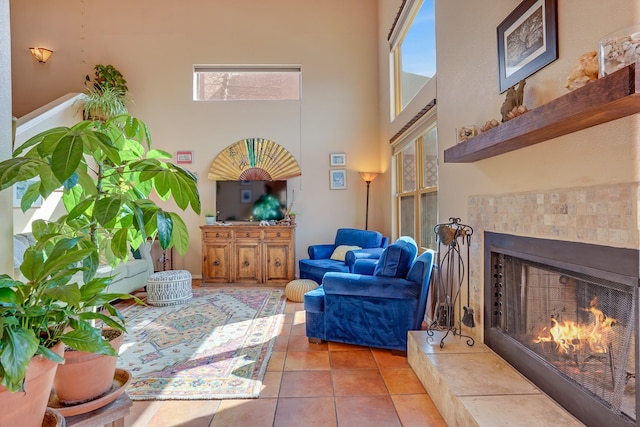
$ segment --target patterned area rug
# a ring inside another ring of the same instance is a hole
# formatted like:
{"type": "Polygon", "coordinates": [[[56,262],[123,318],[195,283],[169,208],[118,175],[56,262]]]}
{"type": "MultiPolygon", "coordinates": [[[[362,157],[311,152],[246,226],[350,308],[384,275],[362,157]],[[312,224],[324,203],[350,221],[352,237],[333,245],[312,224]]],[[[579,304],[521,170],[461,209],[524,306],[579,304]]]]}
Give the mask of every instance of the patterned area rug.
{"type": "Polygon", "coordinates": [[[283,315],[286,300],[283,290],[258,288],[194,288],[192,299],[181,305],[162,307],[132,305],[122,311],[127,323],[127,334],[120,352],[118,367],[131,371],[133,379],[127,390],[131,400],[229,399],[258,397],[265,372],[283,315]]]}

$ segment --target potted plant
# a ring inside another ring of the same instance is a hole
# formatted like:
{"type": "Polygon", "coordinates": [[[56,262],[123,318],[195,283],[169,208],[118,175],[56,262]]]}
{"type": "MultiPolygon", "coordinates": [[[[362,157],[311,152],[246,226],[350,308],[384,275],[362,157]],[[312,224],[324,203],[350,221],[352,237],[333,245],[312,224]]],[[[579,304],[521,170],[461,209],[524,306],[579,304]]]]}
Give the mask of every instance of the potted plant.
{"type": "Polygon", "coordinates": [[[128,113],[126,104],[131,101],[127,96],[128,92],[127,82],[121,72],[112,65],[106,65],[98,64],[94,66],[94,74],[93,78],[86,74],[85,81],[86,92],[84,102],[84,118],[103,121],[111,117],[128,113]]]}
{"type": "MultiPolygon", "coordinates": [[[[172,197],[179,208],[185,210],[190,206],[197,214],[201,210],[195,175],[169,161],[171,154],[151,148],[149,131],[143,122],[126,114],[103,121],[83,121],[69,128],[63,127],[47,130],[31,138],[15,150],[13,158],[0,162],[0,191],[37,176],[41,179],[29,186],[22,199],[23,210],[29,207],[40,195],[45,199],[55,190],[63,187],[63,200],[67,213],[53,222],[35,221],[32,228],[37,241],[27,251],[20,269],[25,280],[13,279],[5,275],[0,277],[0,310],[2,334],[0,338],[0,373],[3,386],[14,393],[23,389],[27,366],[36,354],[58,363],[63,359],[50,349],[61,341],[70,348],[116,356],[114,349],[102,336],[100,328],[91,323],[96,320],[116,329],[124,329],[122,315],[108,302],[116,298],[131,298],[127,295],[103,293],[111,278],[95,278],[100,252],[104,253],[113,265],[128,258],[128,250],[137,248],[149,238],[157,237],[163,249],[175,246],[180,254],[186,253],[189,239],[186,225],[176,213],[165,211],[149,198],[153,190],[162,201],[172,197]],[[83,276],[83,285],[71,279],[80,270],[83,276]],[[94,307],[104,307],[104,312],[95,311],[94,307]]],[[[30,425],[20,418],[19,425],[30,425]]],[[[44,412],[44,406],[39,415],[41,423],[44,412]]],[[[22,403],[13,406],[23,407],[22,403]]]]}
{"type": "Polygon", "coordinates": [[[215,217],[216,219],[215,213],[209,210],[206,210],[205,213],[205,224],[208,225],[215,225],[215,217]]]}

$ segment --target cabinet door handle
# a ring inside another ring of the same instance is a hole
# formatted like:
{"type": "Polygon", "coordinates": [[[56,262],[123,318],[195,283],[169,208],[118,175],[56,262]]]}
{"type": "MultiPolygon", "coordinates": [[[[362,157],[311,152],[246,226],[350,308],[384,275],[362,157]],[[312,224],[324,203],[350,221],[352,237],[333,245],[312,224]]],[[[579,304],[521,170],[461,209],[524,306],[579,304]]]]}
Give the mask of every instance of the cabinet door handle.
{"type": "Polygon", "coordinates": [[[246,237],[249,237],[250,235],[251,234],[247,232],[246,235],[246,237]]]}
{"type": "Polygon", "coordinates": [[[216,238],[220,237],[220,234],[218,233],[217,232],[215,236],[216,238]]]}
{"type": "Polygon", "coordinates": [[[218,266],[220,265],[220,261],[216,260],[214,262],[213,260],[213,265],[217,267],[218,266]]]}
{"type": "Polygon", "coordinates": [[[281,235],[281,233],[279,232],[277,232],[277,237],[280,237],[281,235]]]}
{"type": "Polygon", "coordinates": [[[282,265],[280,260],[278,260],[280,259],[276,260],[274,264],[275,264],[276,267],[280,267],[282,265]]]}
{"type": "Polygon", "coordinates": [[[250,265],[250,262],[247,260],[245,260],[243,264],[246,268],[247,267],[250,265]]]}

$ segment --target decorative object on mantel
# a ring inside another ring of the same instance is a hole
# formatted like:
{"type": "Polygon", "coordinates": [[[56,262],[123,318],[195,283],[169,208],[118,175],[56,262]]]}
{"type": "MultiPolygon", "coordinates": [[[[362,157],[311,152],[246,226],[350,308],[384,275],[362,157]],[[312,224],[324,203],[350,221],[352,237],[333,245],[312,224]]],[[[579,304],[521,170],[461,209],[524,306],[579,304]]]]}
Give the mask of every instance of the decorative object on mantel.
{"type": "Polygon", "coordinates": [[[498,126],[501,123],[494,119],[490,119],[492,120],[488,120],[480,129],[481,132],[485,132],[493,128],[498,126]]]}
{"type": "Polygon", "coordinates": [[[444,163],[462,163],[473,162],[530,146],[564,135],[635,114],[640,112],[640,103],[638,97],[640,90],[634,83],[640,76],[640,68],[634,63],[572,92],[550,101],[532,110],[537,120],[521,120],[517,118],[500,125],[499,129],[483,132],[467,143],[454,145],[444,150],[444,163]]]}
{"type": "Polygon", "coordinates": [[[640,57],[640,25],[637,25],[625,28],[609,34],[602,38],[599,43],[600,57],[599,69],[600,77],[605,76],[626,66],[636,62],[640,57]]]}
{"type": "Polygon", "coordinates": [[[511,111],[507,114],[507,119],[510,120],[525,113],[529,111],[527,107],[522,105],[516,107],[511,111]]]}
{"type": "Polygon", "coordinates": [[[446,331],[440,341],[440,348],[444,348],[444,342],[449,333],[467,338],[467,345],[472,346],[476,343],[473,338],[462,333],[462,324],[470,328],[475,326],[473,315],[473,310],[470,306],[469,257],[470,244],[473,230],[470,226],[461,223],[459,218],[449,218],[450,222],[436,225],[434,231],[438,244],[437,258],[436,260],[438,268],[435,272],[434,291],[431,298],[436,304],[433,320],[427,331],[429,337],[434,337],[434,331],[446,331]],[[462,285],[466,279],[467,290],[467,305],[463,307],[459,299],[462,285]],[[466,264],[461,251],[461,245],[467,245],[466,264]],[[458,314],[456,318],[456,305],[458,314]]]}
{"type": "Polygon", "coordinates": [[[579,58],[570,74],[564,87],[571,91],[583,86],[588,83],[598,79],[598,73],[599,65],[596,51],[591,51],[584,54],[579,58]]]}
{"type": "Polygon", "coordinates": [[[468,125],[470,126],[466,126],[460,127],[456,129],[457,141],[458,143],[467,141],[469,139],[477,135],[478,131],[475,125],[468,125]]]}
{"type": "Polygon", "coordinates": [[[235,142],[222,150],[213,161],[209,169],[208,178],[212,180],[283,180],[302,175],[298,163],[290,152],[280,145],[271,140],[260,138],[249,138],[235,142]]]}
{"type": "MultiPolygon", "coordinates": [[[[505,100],[501,108],[502,121],[503,123],[516,116],[509,117],[509,113],[513,112],[523,105],[524,93],[524,87],[527,81],[523,80],[518,83],[519,84],[508,89],[505,98],[505,100]]],[[[526,111],[524,111],[515,115],[519,115],[526,111]]]]}
{"type": "Polygon", "coordinates": [[[503,92],[517,83],[533,74],[558,58],[557,23],[557,0],[524,0],[497,26],[497,33],[499,76],[499,93],[503,92]]]}

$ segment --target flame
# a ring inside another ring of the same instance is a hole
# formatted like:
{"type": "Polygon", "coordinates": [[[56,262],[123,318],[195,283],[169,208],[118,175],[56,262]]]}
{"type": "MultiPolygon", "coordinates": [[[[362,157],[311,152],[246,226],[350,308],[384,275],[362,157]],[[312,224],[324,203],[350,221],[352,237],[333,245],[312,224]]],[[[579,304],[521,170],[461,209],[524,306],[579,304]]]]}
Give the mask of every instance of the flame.
{"type": "MultiPolygon", "coordinates": [[[[616,323],[616,319],[606,316],[601,310],[597,308],[598,300],[598,296],[590,301],[590,307],[582,310],[592,313],[593,321],[588,324],[581,324],[571,321],[563,321],[561,325],[555,318],[551,318],[552,326],[548,331],[548,336],[539,336],[532,342],[537,343],[551,342],[555,344],[559,353],[571,354],[588,352],[593,353],[607,353],[609,346],[609,337],[612,332],[611,328],[616,323]]],[[[543,333],[548,329],[543,328],[543,333]]]]}

